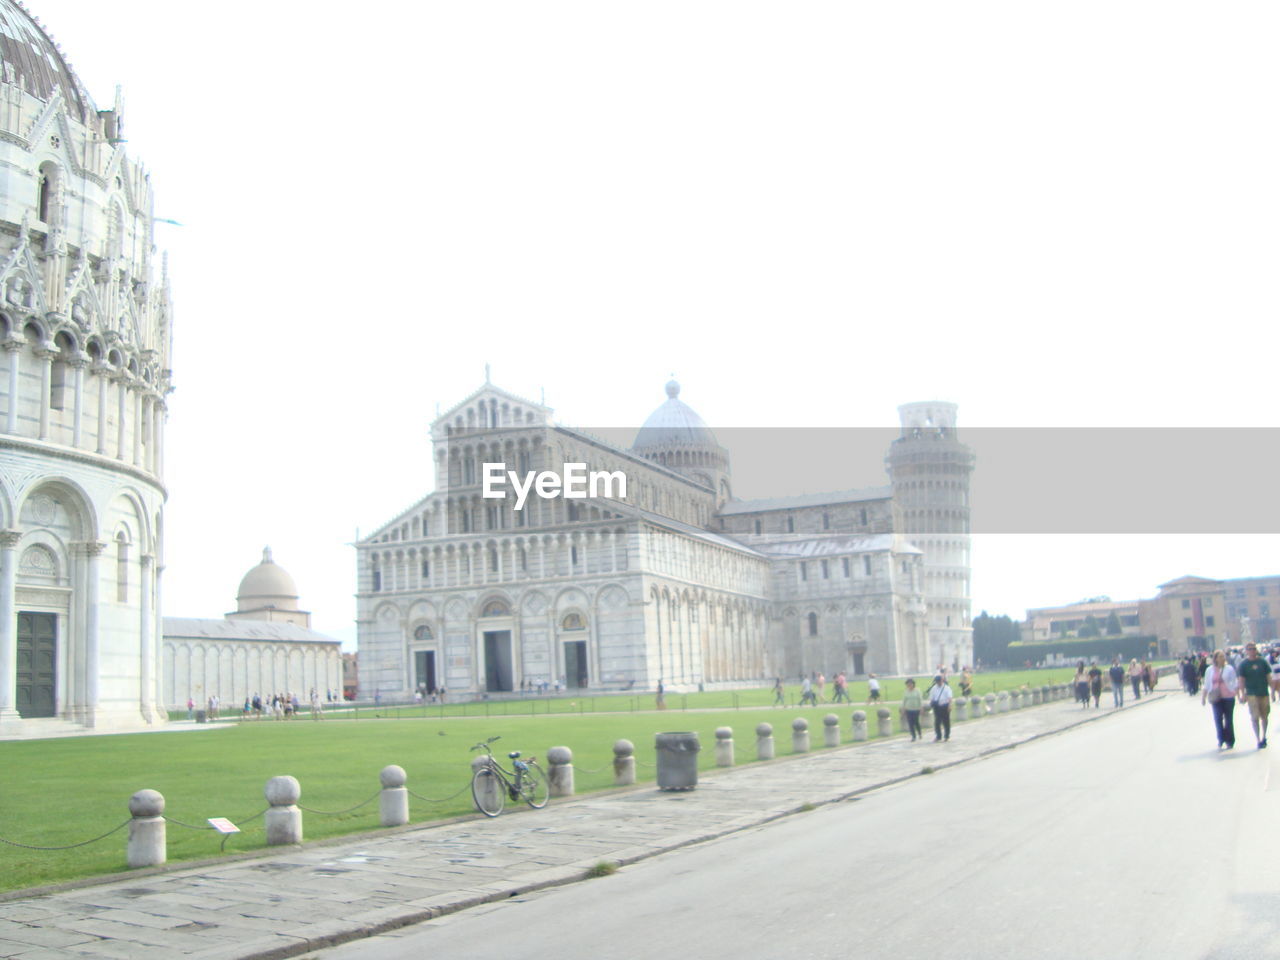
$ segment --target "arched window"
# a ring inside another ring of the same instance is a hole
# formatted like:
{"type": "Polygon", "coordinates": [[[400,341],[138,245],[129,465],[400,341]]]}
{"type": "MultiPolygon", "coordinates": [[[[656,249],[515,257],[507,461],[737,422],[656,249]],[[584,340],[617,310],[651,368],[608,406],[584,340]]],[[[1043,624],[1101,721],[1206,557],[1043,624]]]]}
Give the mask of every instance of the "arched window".
{"type": "Polygon", "coordinates": [[[415,641],[428,641],[434,639],[430,628],[426,625],[419,625],[414,631],[413,636],[415,641]]]}
{"type": "Polygon", "coordinates": [[[57,204],[58,189],[60,184],[60,171],[58,165],[51,161],[46,161],[39,166],[37,174],[38,195],[37,200],[37,216],[40,221],[51,226],[59,223],[60,219],[57,204]]]}
{"type": "Polygon", "coordinates": [[[568,631],[585,629],[585,623],[580,613],[573,612],[566,615],[561,622],[562,629],[568,631]]]}
{"type": "Polygon", "coordinates": [[[128,602],[128,579],[129,545],[124,533],[120,531],[117,535],[117,602],[124,603],[128,602]]]}
{"type": "Polygon", "coordinates": [[[52,361],[50,375],[50,394],[49,401],[51,409],[62,410],[66,408],[70,390],[70,371],[69,362],[75,355],[75,344],[67,332],[59,332],[54,341],[59,351],[52,361]]]}
{"type": "Polygon", "coordinates": [[[511,607],[504,601],[495,599],[486,603],[482,610],[481,617],[502,617],[511,615],[511,607]]]}
{"type": "Polygon", "coordinates": [[[812,612],[808,614],[808,634],[812,637],[818,635],[818,618],[816,613],[812,612]]]}

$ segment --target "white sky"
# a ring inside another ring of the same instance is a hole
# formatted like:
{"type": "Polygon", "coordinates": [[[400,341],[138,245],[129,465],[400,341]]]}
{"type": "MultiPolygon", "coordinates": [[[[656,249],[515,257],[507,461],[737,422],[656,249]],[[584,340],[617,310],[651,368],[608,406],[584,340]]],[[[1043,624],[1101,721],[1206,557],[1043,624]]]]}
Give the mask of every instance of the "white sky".
{"type": "MultiPolygon", "coordinates": [[[[165,614],[202,617],[233,610],[236,585],[267,543],[297,581],[316,628],[354,644],[355,530],[369,532],[429,491],[428,421],[480,385],[488,361],[497,385],[551,405],[569,425],[636,426],[665,398],[661,386],[674,371],[687,401],[713,426],[895,426],[897,404],[931,398],[959,402],[961,426],[1274,426],[1277,315],[1279,10],[1273,3],[698,3],[287,3],[30,0],[101,108],[124,86],[127,148],[153,170],[158,214],[184,223],[156,229],[169,256],[176,309],[174,381],[168,425],[165,614]]],[[[1010,613],[1098,594],[1131,599],[1183,573],[1223,577],[1280,573],[1276,536],[1107,538],[1022,536],[979,538],[974,549],[974,610],[1010,613]]]]}

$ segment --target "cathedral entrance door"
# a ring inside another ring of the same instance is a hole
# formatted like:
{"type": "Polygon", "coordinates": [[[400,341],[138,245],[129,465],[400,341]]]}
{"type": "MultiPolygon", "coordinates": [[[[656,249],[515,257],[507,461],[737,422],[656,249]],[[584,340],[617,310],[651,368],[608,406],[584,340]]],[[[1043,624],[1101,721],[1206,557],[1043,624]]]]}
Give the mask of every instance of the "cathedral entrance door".
{"type": "Polygon", "coordinates": [[[437,689],[436,680],[435,651],[431,650],[420,650],[414,652],[415,668],[415,688],[425,694],[432,694],[437,689]]]}
{"type": "Polygon", "coordinates": [[[569,688],[585,688],[589,686],[589,673],[586,641],[565,641],[564,646],[566,683],[569,688]]]}
{"type": "Polygon", "coordinates": [[[865,673],[865,654],[862,652],[855,652],[852,654],[853,660],[853,673],[856,675],[861,675],[865,673]]]}
{"type": "Polygon", "coordinates": [[[513,690],[512,645],[510,629],[497,631],[485,631],[483,635],[485,660],[486,690],[490,692],[509,692],[513,690]]]}
{"type": "Polygon", "coordinates": [[[15,705],[20,717],[27,718],[55,716],[56,614],[46,613],[18,612],[17,624],[15,705]]]}

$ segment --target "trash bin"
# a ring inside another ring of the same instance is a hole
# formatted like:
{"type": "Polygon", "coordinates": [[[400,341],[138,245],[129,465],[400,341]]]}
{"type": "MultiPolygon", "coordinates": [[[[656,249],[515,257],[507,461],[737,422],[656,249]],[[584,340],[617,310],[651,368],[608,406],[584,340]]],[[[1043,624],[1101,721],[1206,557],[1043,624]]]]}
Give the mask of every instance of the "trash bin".
{"type": "Polygon", "coordinates": [[[697,732],[667,732],[654,735],[657,758],[657,782],[660,790],[691,790],[697,786],[697,765],[700,746],[697,732]]]}
{"type": "Polygon", "coordinates": [[[195,721],[198,723],[207,723],[207,714],[205,710],[197,710],[195,713],[195,721]]]}

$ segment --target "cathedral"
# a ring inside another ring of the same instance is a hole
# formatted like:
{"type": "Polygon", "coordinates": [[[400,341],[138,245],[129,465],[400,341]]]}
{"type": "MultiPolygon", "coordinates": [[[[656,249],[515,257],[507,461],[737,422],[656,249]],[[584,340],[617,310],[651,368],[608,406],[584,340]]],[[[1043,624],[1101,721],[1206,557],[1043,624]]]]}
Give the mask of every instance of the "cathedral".
{"type": "Polygon", "coordinates": [[[0,0],[0,306],[0,637],[0,736],[134,728],[167,722],[160,695],[160,576],[164,565],[162,447],[170,378],[171,312],[167,278],[156,256],[151,185],[149,173],[125,152],[121,102],[102,110],[92,102],[56,44],[19,3],[0,0]]]}
{"type": "Polygon", "coordinates": [[[969,587],[969,483],[975,458],[956,435],[956,406],[948,403],[912,403],[899,408],[901,431],[886,453],[887,486],[751,500],[735,498],[729,453],[671,381],[662,402],[626,448],[555,422],[552,409],[487,384],[431,423],[435,490],[357,544],[357,632],[361,697],[401,698],[438,690],[463,698],[558,687],[596,691],[712,688],[813,674],[924,674],[943,662],[956,667],[972,662],[969,587]]]}

